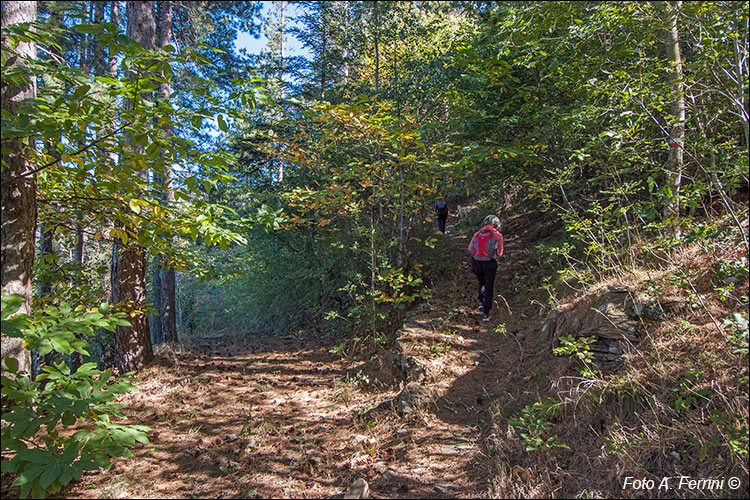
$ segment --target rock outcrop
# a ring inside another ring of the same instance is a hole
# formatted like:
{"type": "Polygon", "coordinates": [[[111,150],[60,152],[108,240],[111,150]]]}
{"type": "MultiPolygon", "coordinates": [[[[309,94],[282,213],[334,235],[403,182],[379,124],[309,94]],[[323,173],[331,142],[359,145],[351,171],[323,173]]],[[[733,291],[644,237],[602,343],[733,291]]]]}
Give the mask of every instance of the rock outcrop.
{"type": "Polygon", "coordinates": [[[555,343],[561,335],[570,335],[578,337],[595,337],[596,341],[589,346],[595,358],[600,365],[622,360],[623,354],[630,351],[632,344],[638,342],[641,336],[640,327],[642,319],[653,311],[646,299],[633,290],[625,287],[610,287],[607,291],[598,295],[586,297],[566,309],[554,311],[549,315],[541,331],[551,337],[555,343]]]}

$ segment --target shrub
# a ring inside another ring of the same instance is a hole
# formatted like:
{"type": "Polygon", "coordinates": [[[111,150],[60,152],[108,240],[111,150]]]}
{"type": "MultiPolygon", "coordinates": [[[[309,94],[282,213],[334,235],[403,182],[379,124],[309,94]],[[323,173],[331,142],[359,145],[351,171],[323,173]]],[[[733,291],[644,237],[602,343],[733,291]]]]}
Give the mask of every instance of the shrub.
{"type": "MultiPolygon", "coordinates": [[[[2,471],[17,474],[12,486],[20,486],[22,499],[30,494],[35,498],[43,498],[48,493],[57,492],[74,478],[80,479],[84,471],[110,467],[110,457],[132,456],[130,449],[137,442],[148,443],[145,426],[112,423],[111,417],[123,418],[119,404],[113,403],[118,395],[135,389],[127,375],[112,377],[112,370],[99,371],[94,363],[85,363],[73,374],[62,360],[41,367],[41,373],[35,377],[19,369],[16,358],[5,358],[2,368],[3,421],[10,424],[2,428],[2,451],[14,450],[14,457],[2,463],[2,471]],[[93,427],[74,431],[73,425],[91,422],[93,427]]],[[[25,299],[17,294],[2,297],[2,334],[10,337],[23,338],[25,347],[43,356],[53,352],[64,354],[80,353],[86,356],[88,344],[83,337],[93,335],[97,327],[113,331],[117,325],[127,325],[124,312],[108,315],[109,305],[104,303],[96,310],[87,311],[80,307],[73,309],[66,303],[47,306],[35,312],[33,318],[23,314],[16,314],[25,299]]]]}

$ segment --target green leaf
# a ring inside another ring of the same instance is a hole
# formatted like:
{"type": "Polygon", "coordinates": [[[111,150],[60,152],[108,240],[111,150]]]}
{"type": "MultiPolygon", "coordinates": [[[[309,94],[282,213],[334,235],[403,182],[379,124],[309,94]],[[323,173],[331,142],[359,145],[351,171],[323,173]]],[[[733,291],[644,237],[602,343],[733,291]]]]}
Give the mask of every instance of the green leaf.
{"type": "Polygon", "coordinates": [[[221,131],[226,132],[228,131],[228,128],[224,118],[221,114],[217,116],[217,119],[218,125],[221,131]]]}
{"type": "Polygon", "coordinates": [[[33,481],[46,470],[46,466],[38,464],[34,464],[26,468],[22,472],[11,485],[11,487],[24,485],[33,481]]]}
{"type": "Polygon", "coordinates": [[[70,482],[73,477],[73,473],[72,468],[63,468],[60,473],[58,479],[58,480],[62,486],[64,486],[70,482]]]}
{"type": "Polygon", "coordinates": [[[129,205],[132,211],[136,213],[136,214],[140,214],[141,210],[141,208],[139,204],[139,200],[129,200],[129,205]]]}
{"type": "Polygon", "coordinates": [[[161,152],[161,145],[157,142],[153,142],[147,147],[146,152],[146,154],[152,159],[156,159],[159,155],[161,152]]]}
{"type": "Polygon", "coordinates": [[[3,321],[18,311],[26,299],[22,296],[18,294],[13,294],[2,297],[2,315],[1,317],[3,321]]]}
{"type": "Polygon", "coordinates": [[[19,451],[18,454],[20,460],[37,464],[48,464],[54,461],[48,453],[40,449],[34,448],[19,451]]]}
{"type": "Polygon", "coordinates": [[[80,24],[73,27],[73,30],[77,31],[81,33],[92,34],[101,34],[104,30],[102,26],[97,24],[80,24]]]}
{"type": "Polygon", "coordinates": [[[56,463],[46,469],[39,479],[39,483],[40,487],[46,490],[59,476],[62,468],[60,464],[56,463]]]}
{"type": "Polygon", "coordinates": [[[14,358],[10,357],[6,357],[4,361],[5,365],[10,373],[17,373],[18,369],[18,360],[14,358]]]}
{"type": "Polygon", "coordinates": [[[85,95],[86,95],[91,88],[89,85],[83,84],[85,85],[80,86],[74,91],[73,96],[72,96],[74,100],[79,100],[85,95]]]}
{"type": "Polygon", "coordinates": [[[64,425],[71,426],[69,425],[74,425],[77,419],[76,418],[73,414],[69,412],[65,412],[62,416],[61,420],[64,425]]]}
{"type": "Polygon", "coordinates": [[[164,61],[163,66],[163,72],[164,76],[167,80],[171,80],[173,75],[173,74],[169,61],[164,61]]]}

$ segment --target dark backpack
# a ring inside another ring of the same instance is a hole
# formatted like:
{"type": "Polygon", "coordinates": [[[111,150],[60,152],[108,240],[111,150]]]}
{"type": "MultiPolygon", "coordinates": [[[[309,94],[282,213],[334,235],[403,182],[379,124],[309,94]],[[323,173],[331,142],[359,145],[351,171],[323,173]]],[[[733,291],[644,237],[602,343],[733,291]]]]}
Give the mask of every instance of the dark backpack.
{"type": "Polygon", "coordinates": [[[447,215],[448,210],[447,207],[447,203],[441,201],[436,204],[436,211],[438,215],[447,215]]]}
{"type": "Polygon", "coordinates": [[[483,228],[474,235],[471,245],[471,253],[473,258],[478,261],[490,261],[498,250],[498,244],[494,230],[483,228]]]}

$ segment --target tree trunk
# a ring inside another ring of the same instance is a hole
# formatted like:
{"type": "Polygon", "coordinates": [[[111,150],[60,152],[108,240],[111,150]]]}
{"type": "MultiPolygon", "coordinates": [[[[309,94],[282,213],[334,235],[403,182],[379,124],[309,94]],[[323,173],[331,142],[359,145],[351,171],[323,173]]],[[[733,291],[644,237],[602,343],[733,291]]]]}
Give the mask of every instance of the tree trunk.
{"type": "Polygon", "coordinates": [[[680,236],[679,220],[680,212],[680,191],[683,168],[683,161],[685,130],[685,104],[682,59],[679,40],[678,19],[682,5],[681,1],[667,2],[667,37],[666,46],[668,58],[671,84],[672,113],[673,121],[671,125],[669,143],[669,172],[667,182],[671,195],[664,208],[664,218],[670,224],[672,236],[676,238],[680,236]]]}
{"type": "MultiPolygon", "coordinates": [[[[27,299],[18,312],[30,314],[33,292],[32,283],[37,217],[36,195],[37,181],[31,162],[26,157],[26,149],[34,146],[26,140],[2,140],[1,207],[1,233],[0,237],[1,259],[0,265],[2,294],[18,294],[27,299]]],[[[27,82],[19,83],[2,81],[1,94],[2,109],[15,116],[23,100],[35,98],[36,94],[35,80],[33,76],[27,82]]],[[[36,21],[37,5],[35,1],[5,1],[3,5],[2,26],[8,26],[36,21]]],[[[23,339],[2,336],[2,357],[13,357],[18,361],[19,369],[31,373],[30,353],[23,346],[23,339]]],[[[37,56],[34,42],[21,42],[15,49],[19,56],[8,55],[6,71],[25,65],[24,58],[33,59],[37,56]]],[[[8,40],[4,38],[2,43],[10,48],[8,40]]]]}
{"type": "MultiPolygon", "coordinates": [[[[285,43],[286,21],[286,2],[282,1],[280,7],[280,24],[279,28],[280,32],[280,67],[279,71],[280,89],[280,95],[283,100],[285,92],[284,74],[285,72],[285,43]]],[[[283,176],[283,169],[280,175],[283,176]]]]}
{"type": "Polygon", "coordinates": [[[163,312],[162,297],[162,272],[161,259],[158,255],[152,259],[152,281],[153,307],[156,312],[155,316],[150,324],[152,340],[153,344],[158,345],[164,341],[164,337],[162,328],[161,317],[163,312]]]}
{"type": "MultiPolygon", "coordinates": [[[[279,28],[280,44],[280,56],[279,79],[280,98],[283,99],[285,94],[285,84],[284,80],[285,66],[285,43],[286,21],[286,2],[282,1],[280,7],[280,24],[279,28]]],[[[284,162],[279,160],[278,167],[278,182],[283,184],[284,176],[284,162]]]]}
{"type": "MultiPolygon", "coordinates": [[[[74,263],[78,265],[75,275],[78,281],[83,266],[84,256],[84,243],[83,220],[83,215],[77,211],[76,218],[74,249],[74,263]]],[[[89,36],[82,32],[81,35],[79,53],[79,66],[82,73],[89,74],[91,67],[91,48],[93,45],[93,35],[89,36]]],[[[90,18],[82,20],[82,23],[87,24],[90,22],[90,18]]],[[[79,142],[79,147],[83,146],[85,142],[79,142]]]]}
{"type": "MultiPolygon", "coordinates": [[[[164,341],[171,343],[177,343],[176,310],[176,281],[174,269],[162,266],[159,270],[160,294],[159,300],[160,310],[160,333],[164,341]]],[[[170,0],[159,3],[161,9],[159,18],[160,28],[160,48],[170,44],[173,38],[172,24],[173,10],[173,4],[170,0]]],[[[163,203],[169,205],[174,203],[173,174],[171,165],[165,165],[161,176],[162,186],[161,194],[163,203]]],[[[169,101],[171,94],[170,82],[166,81],[159,84],[161,100],[169,101]]],[[[170,137],[173,133],[171,126],[167,124],[164,127],[165,136],[170,137]]]]}
{"type": "Polygon", "coordinates": [[[126,372],[139,369],[153,358],[149,327],[146,315],[141,310],[146,304],[146,285],[145,281],[146,265],[145,254],[142,248],[123,248],[118,244],[115,249],[120,252],[113,257],[113,264],[112,299],[114,303],[124,303],[128,309],[138,309],[127,317],[132,326],[117,326],[116,343],[118,351],[118,364],[122,372],[126,372]]]}
{"type": "MultiPolygon", "coordinates": [[[[107,74],[115,78],[117,77],[117,50],[110,46],[109,51],[107,65],[107,74]]],[[[110,18],[110,22],[118,26],[119,20],[119,1],[112,1],[111,4],[110,18]]]]}
{"type": "MultiPolygon", "coordinates": [[[[377,96],[379,93],[379,17],[378,2],[374,2],[374,16],[375,24],[374,28],[375,34],[375,92],[377,96]]],[[[376,146],[376,162],[379,167],[381,160],[381,145],[380,141],[377,141],[376,146]]],[[[379,223],[382,224],[384,215],[382,202],[379,201],[379,223]]]]}
{"type": "Polygon", "coordinates": [[[321,2],[321,24],[322,28],[321,39],[321,53],[320,57],[321,73],[320,100],[325,102],[326,76],[326,55],[328,36],[327,31],[326,8],[327,10],[326,2],[321,2]]]}
{"type": "Polygon", "coordinates": [[[83,265],[84,247],[84,240],[83,227],[81,223],[77,223],[75,233],[74,258],[74,262],[79,265],[79,270],[75,272],[77,277],[78,276],[83,265]]]}
{"type": "Polygon", "coordinates": [[[379,18],[378,3],[377,0],[374,4],[374,18],[375,24],[374,28],[375,34],[375,93],[377,94],[379,91],[379,18]]]}
{"type": "MultiPolygon", "coordinates": [[[[748,66],[748,25],[746,17],[744,23],[740,21],[741,18],[740,13],[734,10],[734,25],[739,36],[733,38],[733,45],[735,61],[735,65],[734,72],[736,76],[737,88],[737,96],[736,100],[738,108],[738,113],[742,124],[744,136],[744,144],[746,151],[750,146],[750,132],[748,122],[748,109],[747,94],[745,88],[745,83],[748,66]]],[[[747,4],[732,4],[741,8],[747,8],[747,4]]]]}
{"type": "MultiPolygon", "coordinates": [[[[40,246],[39,250],[40,256],[47,254],[54,255],[54,248],[53,244],[55,231],[55,226],[40,226],[40,246]]],[[[43,297],[51,294],[52,288],[52,283],[47,277],[40,279],[38,291],[38,296],[43,297]]]]}
{"type": "MultiPolygon", "coordinates": [[[[112,301],[131,311],[128,319],[132,326],[117,326],[116,341],[118,352],[118,365],[123,372],[139,369],[153,358],[153,354],[148,319],[143,311],[146,303],[146,265],[145,250],[134,242],[124,247],[121,241],[115,237],[113,248],[112,269],[112,301]]],[[[154,4],[150,1],[127,1],[127,34],[147,50],[153,50],[155,46],[155,33],[154,4]]],[[[141,93],[140,100],[151,100],[152,96],[146,93],[141,93]]],[[[148,172],[144,169],[139,172],[140,177],[146,178],[148,172]]],[[[134,106],[131,98],[129,106],[134,106]]],[[[130,231],[126,226],[123,231],[130,231]]]]}

